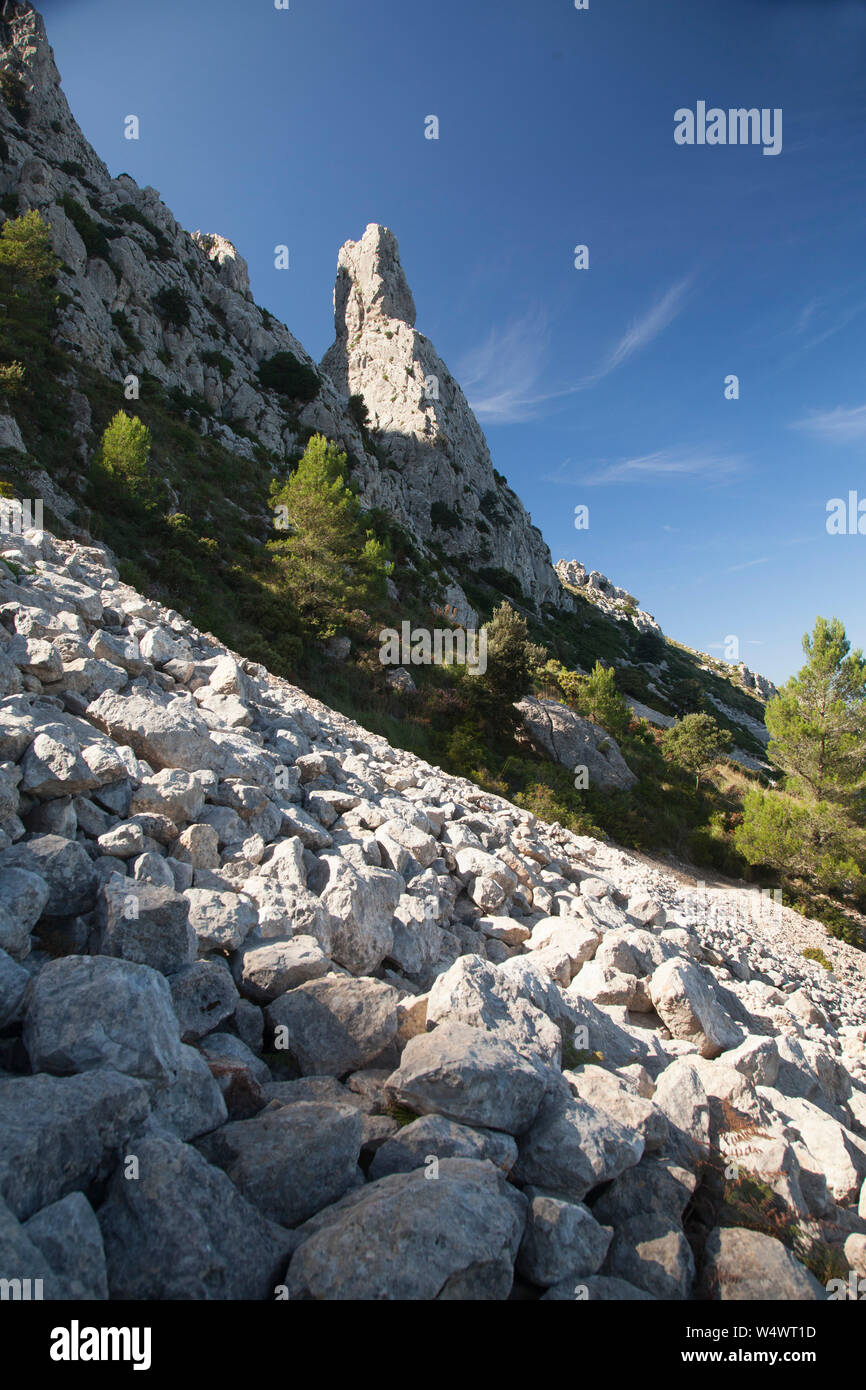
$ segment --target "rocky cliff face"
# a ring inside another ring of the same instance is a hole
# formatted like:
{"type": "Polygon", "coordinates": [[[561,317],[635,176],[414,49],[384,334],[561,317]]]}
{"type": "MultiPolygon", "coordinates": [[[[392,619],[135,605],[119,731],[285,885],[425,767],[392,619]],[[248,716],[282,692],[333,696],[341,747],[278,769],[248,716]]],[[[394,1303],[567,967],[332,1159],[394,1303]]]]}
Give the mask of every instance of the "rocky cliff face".
{"type": "Polygon", "coordinates": [[[31,531],[0,541],[0,1278],[43,1278],[46,1299],[508,1299],[574,1300],[826,1298],[827,1269],[866,1276],[866,985],[863,954],[834,941],[832,976],[802,952],[828,943],[822,927],[753,892],[709,894],[666,868],[565,830],[387,744],[121,583],[110,552],[31,531]],[[128,1182],[128,1154],[139,1159],[141,1180],[128,1182]]]}
{"type": "Polygon", "coordinates": [[[662,630],[652,615],[638,608],[636,599],[624,589],[615,585],[599,571],[587,571],[585,566],[577,560],[559,560],[556,565],[556,572],[563,585],[578,589],[600,609],[618,622],[631,622],[640,633],[650,633],[662,637],[662,630]]]}
{"type": "MultiPolygon", "coordinates": [[[[231,243],[219,235],[184,231],[153,187],[140,188],[127,174],[114,179],[89,145],[70,114],[41,18],[28,4],[8,8],[0,30],[0,62],[20,83],[22,101],[13,111],[0,99],[5,144],[0,182],[4,218],[34,206],[51,224],[55,249],[64,264],[59,287],[68,301],[61,317],[59,340],[106,376],[123,382],[128,374],[149,374],[165,386],[202,399],[214,414],[202,426],[239,455],[252,456],[253,438],[282,461],[294,455],[311,429],[326,433],[355,458],[362,502],[388,509],[420,543],[436,541],[451,555],[512,573],[531,602],[570,605],[553,571],[547,547],[514,493],[494,476],[489,450],[464,396],[426,338],[414,331],[415,309],[392,233],[372,225],[358,244],[348,242],[340,254],[335,299],[337,340],[325,359],[315,400],[296,407],[262,386],[256,373],[262,361],[286,350],[312,370],[316,365],[289,330],[252,301],[246,264],[231,243]],[[363,435],[347,407],[350,394],[363,394],[372,418],[373,431],[363,435]]],[[[447,601],[468,617],[473,612],[456,586],[447,601]]]]}
{"type": "Polygon", "coordinates": [[[365,490],[412,526],[422,539],[439,541],[449,554],[466,557],[471,567],[503,568],[517,577],[525,594],[536,602],[570,606],[551,564],[549,549],[516,495],[496,476],[484,436],[460,388],[428,339],[415,329],[415,305],[401,264],[396,238],[388,229],[371,223],[359,242],[347,242],[340,251],[334,297],[336,338],[321,365],[342,392],[363,397],[377,442],[394,471],[380,470],[365,479],[365,490]]]}

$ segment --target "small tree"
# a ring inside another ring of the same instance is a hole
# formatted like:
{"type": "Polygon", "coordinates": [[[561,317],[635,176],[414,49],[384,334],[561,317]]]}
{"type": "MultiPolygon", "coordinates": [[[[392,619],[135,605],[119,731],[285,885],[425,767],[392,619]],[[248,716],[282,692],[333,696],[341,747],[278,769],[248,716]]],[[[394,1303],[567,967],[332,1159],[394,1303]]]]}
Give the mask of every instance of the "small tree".
{"type": "Polygon", "coordinates": [[[4,281],[18,287],[41,287],[52,281],[60,268],[61,263],[52,250],[50,240],[50,228],[36,209],[30,209],[23,216],[7,220],[0,230],[0,272],[4,281]]]}
{"type": "Polygon", "coordinates": [[[617,688],[614,669],[604,667],[597,661],[590,676],[583,679],[582,686],[577,693],[575,702],[581,712],[616,738],[621,738],[627,731],[633,716],[624,696],[617,688]]]}
{"type": "Polygon", "coordinates": [[[311,401],[317,396],[321,388],[321,380],[315,370],[299,360],[294,354],[288,351],[282,351],[263,361],[258,367],[258,376],[263,386],[297,401],[311,401]]]}
{"type": "Polygon", "coordinates": [[[0,365],[0,396],[11,399],[20,395],[25,390],[25,369],[22,363],[18,361],[14,361],[8,364],[0,365]]]}
{"type": "Polygon", "coordinates": [[[151,444],[150,431],[139,418],[127,416],[121,409],[113,418],[104,432],[94,460],[92,472],[95,481],[101,480],[143,501],[151,500],[153,491],[153,482],[148,467],[151,444]]]}
{"type": "Polygon", "coordinates": [[[695,677],[683,677],[673,682],[669,688],[668,698],[671,705],[678,715],[682,716],[703,711],[705,701],[705,693],[700,681],[695,677]]]}
{"type": "Polygon", "coordinates": [[[818,617],[813,633],[804,635],[802,645],[808,661],[767,706],[765,718],[771,737],[768,754],[786,773],[788,789],[814,800],[832,800],[851,807],[856,805],[866,783],[866,660],[860,650],[852,652],[842,622],[818,617]]]}
{"type": "Polygon", "coordinates": [[[353,394],[349,396],[348,406],[349,412],[355,422],[362,431],[366,429],[369,425],[369,412],[362,394],[353,394]]]}
{"type": "Polygon", "coordinates": [[[20,125],[26,125],[29,115],[29,105],[26,86],[24,81],[20,74],[8,67],[0,71],[0,95],[20,125]]]}
{"type": "Polygon", "coordinates": [[[866,834],[839,815],[838,807],[828,802],[804,802],[783,792],[755,790],[746,793],[742,823],[735,830],[735,847],[751,865],[767,865],[785,875],[811,880],[825,892],[862,894],[865,881],[862,866],[866,860],[866,834]]]}
{"type": "Polygon", "coordinates": [[[270,544],[282,563],[285,580],[304,624],[320,636],[330,635],[352,609],[382,588],[389,568],[383,545],[362,530],[360,504],[343,479],[348,456],[320,434],[311,438],[300,462],[288,481],[271,485],[271,504],[277,514],[277,526],[285,518],[285,537],[270,544]]]}
{"type": "Polygon", "coordinates": [[[531,642],[527,620],[516,612],[506,600],[496,608],[485,628],[487,643],[487,671],[472,680],[496,707],[509,707],[528,693],[532,683],[532,671],[539,649],[531,642]]]}
{"type": "Polygon", "coordinates": [[[696,776],[696,790],[700,787],[703,777],[731,747],[732,739],[729,732],[720,728],[712,717],[703,713],[688,714],[664,731],[661,740],[664,755],[670,760],[678,763],[696,776]]]}

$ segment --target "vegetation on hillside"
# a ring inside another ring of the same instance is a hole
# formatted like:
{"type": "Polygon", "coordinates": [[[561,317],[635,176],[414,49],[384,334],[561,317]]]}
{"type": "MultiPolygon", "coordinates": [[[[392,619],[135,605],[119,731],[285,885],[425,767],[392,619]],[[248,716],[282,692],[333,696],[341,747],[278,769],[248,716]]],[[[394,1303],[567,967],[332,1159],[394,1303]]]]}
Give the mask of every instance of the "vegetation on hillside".
{"type": "MultiPolygon", "coordinates": [[[[853,942],[860,932],[853,910],[864,906],[865,662],[850,652],[841,624],[819,622],[807,645],[808,664],[767,709],[771,757],[785,779],[779,786],[726,760],[731,734],[740,748],[764,757],[764,746],[709,699],[760,720],[764,706],[726,674],[678,644],[609,619],[577,593],[574,612],[532,607],[513,577],[465,559],[457,574],[487,631],[487,667],[481,674],[456,664],[413,666],[414,693],[392,687],[379,657],[381,629],[402,623],[427,629],[454,565],[434,543],[425,551],[389,514],[361,508],[352,484],[352,460],[325,438],[303,430],[292,412],[317,383],[297,376],[291,361],[271,359],[267,385],[282,393],[300,445],[288,466],[252,439],[244,459],[207,433],[207,404],[141,373],[139,400],[122,402],[122,384],[130,363],[118,361],[114,381],[61,350],[52,334],[62,302],[46,224],[33,212],[6,222],[0,231],[0,396],[10,401],[31,456],[0,452],[0,485],[29,497],[32,467],[39,465],[75,502],[69,521],[46,512],[47,524],[103,538],[116,554],[124,579],[188,615],[194,623],[403,747],[581,833],[605,836],[649,853],[667,851],[706,869],[787,888],[787,896],[853,942]],[[513,702],[529,692],[561,701],[615,737],[639,782],[628,794],[576,789],[572,771],[541,759],[522,730],[513,702]],[[633,717],[627,699],[643,701],[678,721],[665,733],[633,717]],[[350,659],[334,661],[323,639],[338,634],[350,638],[350,659]],[[85,399],[93,441],[85,453],[80,444],[81,397],[85,399]],[[399,602],[388,596],[389,573],[398,586],[399,602]]],[[[162,305],[167,320],[183,315],[181,304],[162,305]]]]}

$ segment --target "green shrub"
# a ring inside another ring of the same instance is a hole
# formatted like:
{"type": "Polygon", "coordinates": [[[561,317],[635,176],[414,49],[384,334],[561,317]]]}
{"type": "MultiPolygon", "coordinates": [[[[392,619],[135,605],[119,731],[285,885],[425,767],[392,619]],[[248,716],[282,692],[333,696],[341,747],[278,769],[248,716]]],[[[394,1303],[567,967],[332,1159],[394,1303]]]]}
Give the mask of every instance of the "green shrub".
{"type": "Polygon", "coordinates": [[[712,717],[704,713],[689,713],[665,730],[661,737],[661,743],[665,756],[678,763],[696,777],[696,788],[700,788],[701,780],[730,749],[732,742],[731,734],[721,728],[712,717]]]}
{"type": "Polygon", "coordinates": [[[366,404],[362,395],[358,394],[354,394],[349,397],[348,407],[349,412],[355,422],[362,431],[369,426],[369,413],[366,404]]]}
{"type": "Polygon", "coordinates": [[[179,328],[187,326],[190,321],[190,309],[186,297],[176,286],[166,286],[155,295],[152,302],[162,321],[172,327],[179,328]]]}
{"type": "Polygon", "coordinates": [[[121,409],[113,418],[103,434],[91,470],[91,478],[98,488],[100,483],[109,485],[109,489],[139,500],[148,500],[152,497],[153,484],[148,468],[151,443],[150,431],[139,418],[127,416],[121,409]]]}
{"type": "Polygon", "coordinates": [[[69,219],[73,223],[83,242],[88,258],[98,258],[109,262],[110,256],[109,241],[104,227],[94,219],[78,201],[67,191],[60,200],[60,204],[69,219]]]}
{"type": "Polygon", "coordinates": [[[456,513],[442,501],[435,501],[431,506],[431,524],[436,529],[457,529],[460,525],[460,519],[456,513]]]}
{"type": "Polygon", "coordinates": [[[7,364],[0,364],[0,397],[11,399],[21,394],[25,388],[25,369],[22,363],[17,360],[7,364]]]}
{"type": "Polygon", "coordinates": [[[21,76],[10,68],[4,68],[0,74],[0,94],[12,114],[21,125],[26,125],[29,115],[29,104],[27,99],[25,83],[21,76]]]}
{"type": "Polygon", "coordinates": [[[31,209],[22,216],[7,220],[0,231],[0,272],[7,274],[17,282],[37,286],[52,282],[61,265],[51,248],[49,227],[37,210],[31,209]]]}
{"type": "Polygon", "coordinates": [[[806,959],[815,961],[823,967],[827,972],[832,973],[834,969],[832,962],[827,959],[821,948],[809,947],[802,950],[801,954],[806,959]]]}
{"type": "Polygon", "coordinates": [[[143,344],[136,334],[123,311],[113,311],[111,317],[113,323],[128,349],[135,354],[143,351],[143,344]]]}
{"type": "Polygon", "coordinates": [[[307,402],[313,400],[318,394],[321,387],[321,381],[317,373],[311,368],[297,359],[291,352],[283,351],[262,362],[258,369],[258,375],[262,385],[294,400],[307,402]]]}
{"type": "Polygon", "coordinates": [[[525,604],[525,597],[520,584],[516,577],[505,569],[492,567],[478,569],[478,577],[499,592],[519,603],[525,604]]]}
{"type": "Polygon", "coordinates": [[[233,363],[226,355],[214,350],[210,350],[202,353],[202,360],[204,364],[218,369],[223,380],[228,380],[233,370],[233,363]]]}

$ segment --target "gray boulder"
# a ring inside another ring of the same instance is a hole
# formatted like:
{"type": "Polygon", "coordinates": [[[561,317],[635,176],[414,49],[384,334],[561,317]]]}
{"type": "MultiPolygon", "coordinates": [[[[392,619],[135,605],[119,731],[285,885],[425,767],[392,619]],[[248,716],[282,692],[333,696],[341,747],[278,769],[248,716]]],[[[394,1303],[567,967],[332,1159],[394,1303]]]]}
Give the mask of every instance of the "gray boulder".
{"type": "Polygon", "coordinates": [[[199,960],[183,967],[171,975],[169,984],[182,1042],[188,1043],[194,1042],[219,1028],[236,1010],[239,998],[232,976],[224,964],[217,961],[199,960]]]}
{"type": "Polygon", "coordinates": [[[514,1174],[518,1181],[534,1185],[580,1202],[591,1189],[616,1177],[639,1162],[644,1150],[644,1139],[621,1123],[610,1114],[570,1095],[563,1081],[545,1097],[534,1123],[521,1138],[519,1155],[514,1174]]]}
{"type": "Polygon", "coordinates": [[[706,1241],[700,1296],[716,1301],[773,1300],[814,1301],[827,1299],[826,1291],[817,1280],[790,1252],[779,1240],[755,1231],[736,1228],[715,1228],[706,1241]]]}
{"type": "Polygon", "coordinates": [[[225,1170],[238,1190],[268,1218],[289,1228],[300,1224],[323,1208],[335,1202],[361,1178],[358,1163],[362,1139],[362,1116],[353,1106],[299,1101],[286,1106],[274,1101],[252,1118],[241,1122],[230,1123],[199,1140],[197,1146],[209,1162],[225,1170]]]}
{"type": "Polygon", "coordinates": [[[320,978],[333,970],[333,965],[313,936],[298,935],[287,941],[272,941],[248,944],[235,954],[232,960],[232,972],[242,995],[256,1003],[266,1004],[302,984],[320,978]]]}
{"type": "Polygon", "coordinates": [[[138,1132],[150,1113],[150,1098],[146,1084],[107,1068],[72,1077],[36,1076],[0,1078],[0,1194],[21,1221],[47,1205],[108,1175],[119,1161],[133,1135],[138,1132]]]}
{"type": "Polygon", "coordinates": [[[397,873],[372,867],[366,868],[363,873],[333,853],[322,854],[320,861],[327,871],[327,878],[320,896],[323,905],[336,921],[330,955],[354,975],[369,975],[379,967],[393,947],[392,917],[404,887],[403,879],[397,873]]]}
{"type": "Polygon", "coordinates": [[[197,820],[204,805],[205,793],[201,780],[188,771],[179,767],[169,767],[143,779],[132,796],[131,809],[133,813],[150,813],[164,815],[178,827],[197,820]]]}
{"type": "Polygon", "coordinates": [[[691,1297],[695,1275],[694,1256],[681,1227],[657,1214],[643,1214],[632,1217],[617,1228],[604,1267],[604,1273],[624,1280],[663,1300],[683,1300],[691,1297]]]}
{"type": "Polygon", "coordinates": [[[47,962],[35,980],[25,1019],[24,1042],[34,1070],[61,1075],[108,1067],[133,1076],[169,1083],[175,1076],[181,1044],[168,983],[163,976],[148,966],[105,957],[69,956],[47,962]]]}
{"type": "Polygon", "coordinates": [[[0,1278],[3,1282],[3,1300],[16,1300],[67,1299],[81,1295],[78,1289],[71,1287],[65,1277],[53,1268],[45,1253],[33,1239],[25,1226],[21,1224],[7,1205],[0,1198],[0,1278]]]}
{"type": "Polygon", "coordinates": [[[199,953],[203,955],[215,951],[233,951],[238,949],[257,923],[256,905],[244,895],[231,892],[198,887],[185,889],[184,895],[189,905],[189,921],[196,935],[199,953]]]}
{"type": "Polygon", "coordinates": [[[695,1043],[703,1057],[712,1058],[742,1043],[744,1033],[729,1017],[716,995],[713,976],[704,968],[682,958],[672,958],[662,963],[654,972],[649,983],[650,996],[657,1012],[674,1037],[695,1043]]]}
{"type": "Polygon", "coordinates": [[[272,1298],[293,1245],[292,1235],[265,1219],[221,1170],[210,1165],[197,1150],[170,1137],[153,1135],[139,1140],[134,1150],[139,1163],[139,1179],[127,1181],[121,1168],[116,1171],[98,1215],[105,1249],[110,1298],[127,1300],[235,1300],[272,1298]]]}
{"type": "Polygon", "coordinates": [[[16,960],[24,960],[31,950],[30,934],[40,918],[48,902],[50,890],[44,878],[36,873],[20,868],[2,868],[0,872],[0,947],[16,960]]]}
{"type": "Polygon", "coordinates": [[[441,1161],[437,1180],[427,1180],[423,1170],[390,1175],[357,1190],[313,1218],[297,1233],[303,1238],[290,1263],[286,1282],[291,1300],[478,1300],[507,1298],[513,1281],[513,1267],[525,1223],[526,1199],[490,1163],[454,1158],[441,1161]]]}
{"type": "Polygon", "coordinates": [[[460,956],[448,970],[439,975],[431,988],[427,1005],[427,1025],[456,1022],[482,1029],[515,1046],[524,1056],[535,1061],[543,1069],[559,1069],[562,1038],[559,1028],[535,1003],[524,997],[514,977],[501,973],[478,955],[460,956]]]}
{"type": "Polygon", "coordinates": [[[397,1007],[398,993],[393,987],[375,979],[330,976],[299,985],[266,1007],[266,1019],[271,1028],[285,1031],[278,1034],[276,1041],[296,1062],[302,1075],[329,1075],[338,1077],[370,1065],[397,1035],[398,1023],[397,1007]]]}
{"type": "Polygon", "coordinates": [[[101,941],[101,954],[149,966],[165,975],[170,975],[193,962],[197,953],[197,936],[189,920],[189,904],[186,898],[171,888],[123,879],[109,881],[104,887],[105,919],[101,941]]]}
{"type": "Polygon", "coordinates": [[[629,790],[638,780],[626,763],[615,740],[599,726],[573,712],[559,702],[526,697],[515,705],[530,739],[538,750],[553,761],[571,770],[581,766],[587,768],[590,787],[597,790],[629,790]]]}
{"type": "Polygon", "coordinates": [[[375,1180],[393,1173],[406,1172],[425,1167],[431,1159],[458,1157],[489,1161],[507,1174],[515,1164],[518,1150],[514,1139],[504,1132],[458,1124],[439,1115],[425,1115],[403,1127],[376,1150],[369,1168],[369,1179],[375,1180]]]}
{"type": "Polygon", "coordinates": [[[4,950],[0,949],[0,1030],[21,1019],[24,1009],[24,1003],[27,987],[30,981],[30,974],[4,950]]]}
{"type": "Polygon", "coordinates": [[[52,834],[45,834],[15,844],[0,853],[0,869],[22,869],[44,880],[48,887],[48,895],[42,909],[43,915],[57,917],[71,916],[90,911],[95,904],[98,881],[92,862],[81,844],[52,834]]]}
{"type": "Polygon", "coordinates": [[[459,1123],[487,1127],[518,1136],[533,1124],[547,1084],[543,1073],[511,1043],[484,1030],[448,1020],[429,1033],[411,1037],[404,1050],[399,1067],[388,1079],[387,1090],[395,1100],[420,1114],[438,1113],[459,1123]]]}
{"type": "Polygon", "coordinates": [[[153,1090],[153,1117],[165,1128],[184,1141],[190,1141],[223,1125],[228,1117],[227,1107],[219,1084],[205,1058],[194,1047],[182,1046],[175,1080],[168,1086],[153,1090]]]}
{"type": "Polygon", "coordinates": [[[96,1215],[83,1193],[73,1192],[39,1211],[27,1221],[24,1228],[28,1237],[42,1252],[52,1269],[67,1285],[69,1298],[85,1300],[105,1300],[108,1296],[108,1289],[102,1235],[96,1215]]]}
{"type": "Polygon", "coordinates": [[[155,688],[142,689],[135,687],[125,694],[106,691],[87,707],[87,718],[117,743],[131,747],[134,753],[155,769],[178,768],[194,771],[214,767],[214,750],[208,726],[189,698],[173,697],[155,688]]]}
{"type": "Polygon", "coordinates": [[[585,1205],[568,1201],[528,1186],[524,1191],[529,1203],[526,1226],[517,1261],[518,1271],[532,1283],[547,1288],[562,1281],[595,1274],[603,1264],[613,1233],[609,1228],[601,1226],[585,1205]]]}

